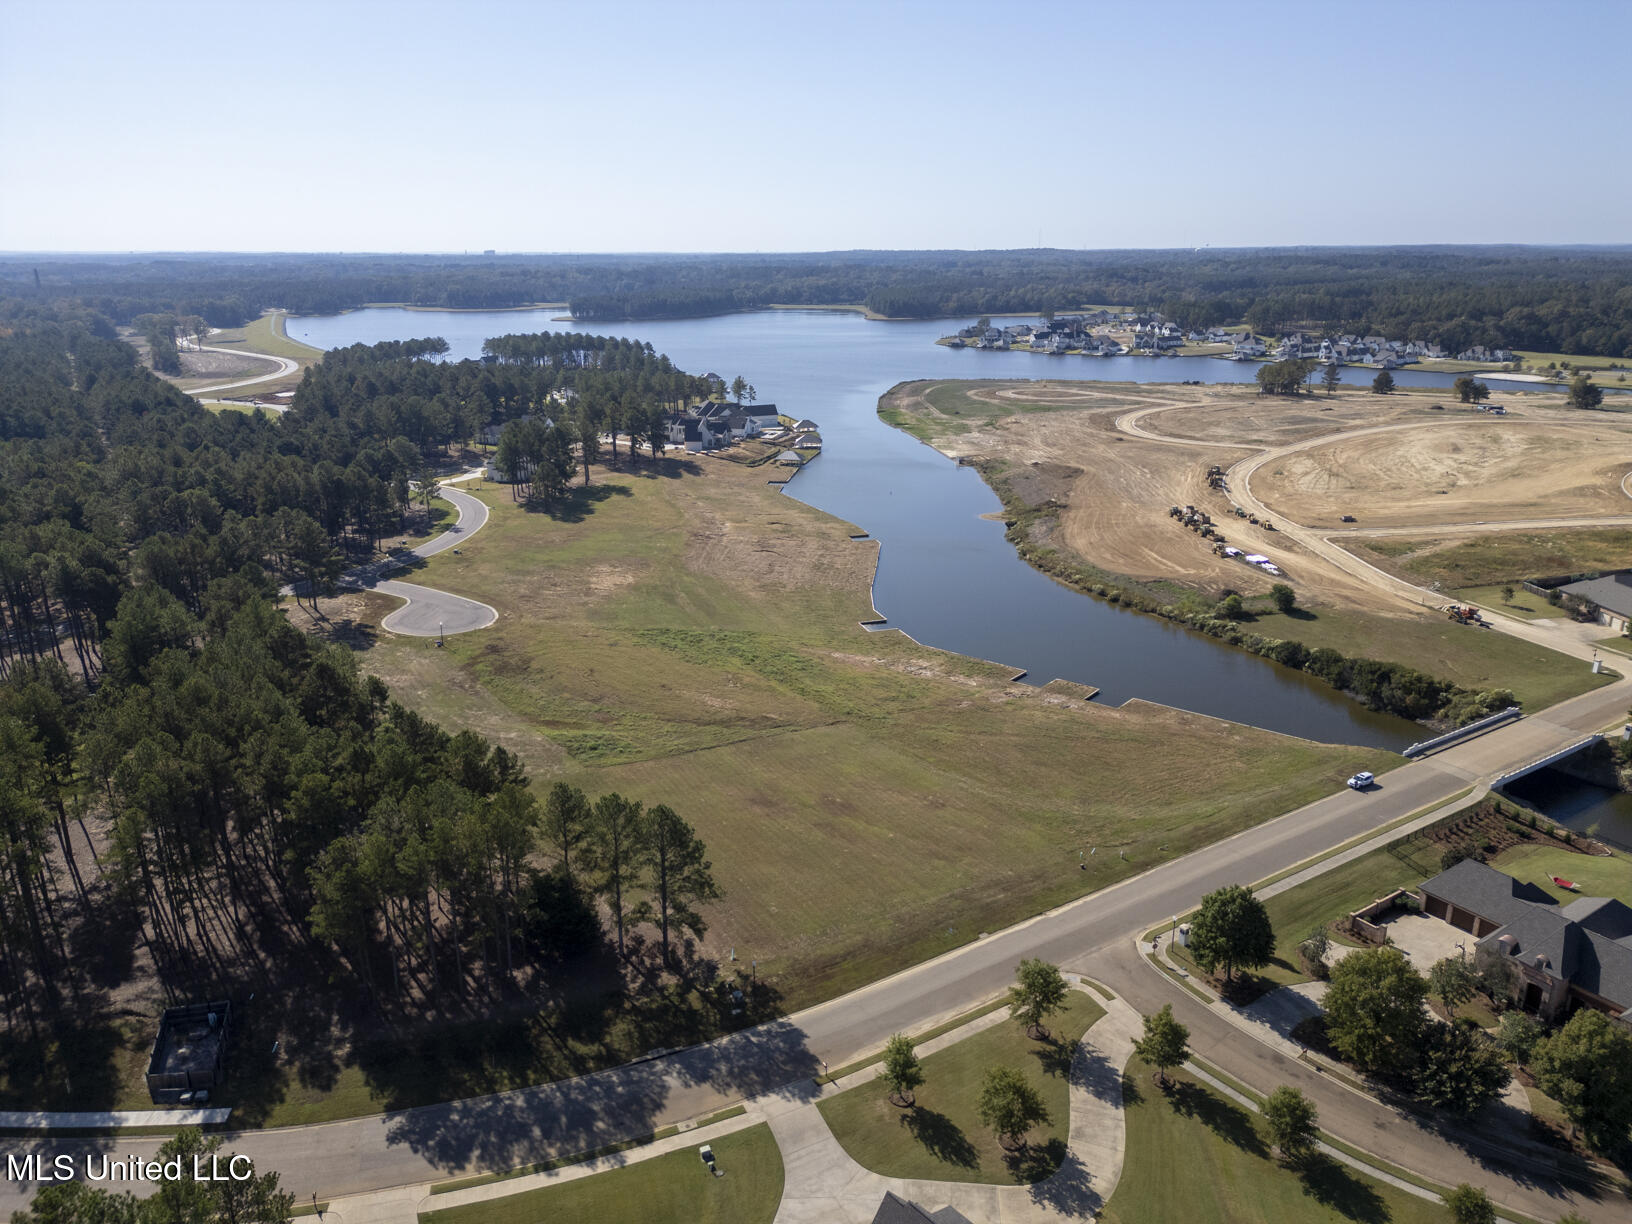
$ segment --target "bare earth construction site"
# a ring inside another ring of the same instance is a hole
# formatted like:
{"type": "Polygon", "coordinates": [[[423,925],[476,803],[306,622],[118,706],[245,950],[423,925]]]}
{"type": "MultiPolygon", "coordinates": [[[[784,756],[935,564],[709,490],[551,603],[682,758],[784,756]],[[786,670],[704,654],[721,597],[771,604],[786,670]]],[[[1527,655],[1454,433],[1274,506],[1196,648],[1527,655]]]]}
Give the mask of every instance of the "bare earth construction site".
{"type": "Polygon", "coordinates": [[[1588,659],[1607,629],[1556,615],[1540,616],[1457,589],[1554,573],[1619,568],[1632,562],[1632,415],[1571,411],[1557,392],[1504,395],[1505,416],[1456,403],[1448,391],[1418,388],[1384,397],[1353,389],[1291,397],[1264,396],[1245,387],[985,381],[902,383],[881,400],[880,414],[952,457],[978,465],[1021,524],[1026,541],[1084,562],[1119,587],[1129,581],[1168,601],[1241,595],[1263,634],[1406,664],[1471,687],[1511,687],[1529,702],[1572,690],[1557,683],[1579,667],[1557,655],[1588,659]],[[1454,601],[1477,602],[1494,635],[1455,624],[1442,610],[1454,601]],[[1300,609],[1286,619],[1259,600],[1280,580],[1294,587],[1300,609]],[[1482,557],[1477,569],[1435,561],[1473,550],[1482,557]],[[1269,557],[1279,576],[1244,561],[1248,555],[1269,557]],[[1213,530],[1185,529],[1186,506],[1213,530]]]}

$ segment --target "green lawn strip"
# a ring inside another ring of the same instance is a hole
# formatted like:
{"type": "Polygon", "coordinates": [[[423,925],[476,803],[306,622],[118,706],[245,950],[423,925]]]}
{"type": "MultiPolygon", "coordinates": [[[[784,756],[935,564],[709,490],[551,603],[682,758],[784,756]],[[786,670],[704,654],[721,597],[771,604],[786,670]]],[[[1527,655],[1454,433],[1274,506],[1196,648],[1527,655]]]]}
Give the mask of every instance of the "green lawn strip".
{"type": "MultiPolygon", "coordinates": [[[[431,1189],[431,1194],[444,1194],[471,1187],[502,1181],[569,1166],[650,1144],[682,1132],[680,1125],[670,1125],[647,1134],[608,1144],[586,1151],[497,1172],[472,1175],[435,1184],[431,1189]]],[[[737,1105],[708,1116],[686,1129],[695,1131],[746,1113],[746,1105],[737,1105]]]]}
{"type": "Polygon", "coordinates": [[[284,324],[285,316],[275,314],[261,316],[243,327],[224,329],[206,338],[205,345],[239,349],[248,353],[259,353],[282,357],[306,364],[321,360],[324,351],[293,339],[287,335],[284,324]]]}
{"type": "Polygon", "coordinates": [[[1348,655],[1404,664],[1473,691],[1510,688],[1526,710],[1537,710],[1612,682],[1616,678],[1608,674],[1593,675],[1582,661],[1492,629],[1457,624],[1438,612],[1385,618],[1343,608],[1296,609],[1290,617],[1268,609],[1258,612],[1246,628],[1265,637],[1298,641],[1310,649],[1329,647],[1348,655]]]}
{"type": "Polygon", "coordinates": [[[327,1212],[331,1205],[329,1201],[319,1200],[315,1203],[309,1202],[294,1206],[290,1212],[291,1217],[305,1217],[321,1215],[327,1212]]]}
{"type": "Polygon", "coordinates": [[[924,1085],[916,1090],[916,1106],[903,1109],[889,1103],[881,1083],[863,1084],[819,1103],[819,1110],[840,1143],[856,1162],[884,1176],[979,1183],[1029,1183],[1050,1175],[1064,1158],[1069,1120],[1068,1071],[1078,1040],[1106,1012],[1083,992],[1072,991],[1065,1010],[1049,1020],[1050,1038],[1040,1041],[1029,1038],[1020,1022],[1004,1021],[923,1059],[924,1085]],[[1042,1097],[1051,1121],[1028,1134],[1028,1146],[1019,1160],[1009,1160],[995,1137],[978,1119],[978,1101],[983,1075],[994,1065],[1020,1070],[1042,1097]]]}
{"type": "Polygon", "coordinates": [[[1602,639],[1597,639],[1594,644],[1601,647],[1623,654],[1632,655],[1632,638],[1622,635],[1618,635],[1602,639]]]}
{"type": "Polygon", "coordinates": [[[1516,584],[1492,585],[1464,587],[1451,593],[1465,602],[1481,604],[1506,614],[1529,620],[1538,619],[1563,619],[1566,614],[1560,609],[1555,607],[1544,598],[1516,584]],[[1502,596],[1507,585],[1512,585],[1513,595],[1510,601],[1502,596]]]}
{"type": "Polygon", "coordinates": [[[1621,855],[1603,857],[1583,854],[1558,847],[1543,845],[1518,845],[1504,851],[1493,860],[1491,865],[1517,879],[1534,883],[1565,905],[1584,896],[1617,898],[1632,906],[1632,859],[1621,855]],[[1578,884],[1581,891],[1575,892],[1557,887],[1551,879],[1555,875],[1578,884]]]}
{"type": "Polygon", "coordinates": [[[1188,1224],[1329,1224],[1357,1220],[1390,1221],[1394,1224],[1444,1224],[1444,1207],[1365,1176],[1332,1159],[1314,1160],[1303,1171],[1283,1167],[1273,1156],[1271,1142],[1254,1113],[1181,1071],[1172,1074],[1173,1086],[1165,1092],[1154,1084],[1148,1067],[1134,1057],[1123,1079],[1126,1114],[1126,1157],[1120,1181],[1101,1219],[1116,1224],[1147,1224],[1151,1221],[1183,1220],[1188,1224]]]}
{"type": "Polygon", "coordinates": [[[712,1177],[696,1151],[690,1147],[609,1171],[507,1197],[420,1213],[419,1224],[533,1224],[547,1220],[554,1224],[606,1224],[613,1221],[639,1221],[643,1224],[770,1224],[780,1204],[784,1181],[782,1158],[768,1126],[761,1124],[710,1141],[722,1177],[712,1177]]]}
{"type": "MultiPolygon", "coordinates": [[[[998,998],[911,1037],[914,1046],[918,1046],[972,1022],[1008,1005],[1007,996],[998,998]]],[[[834,1082],[858,1071],[882,1062],[882,1050],[876,1054],[851,1062],[815,1078],[814,1082],[819,1086],[834,1082]]]]}
{"type": "Polygon", "coordinates": [[[1149,962],[1171,980],[1199,1000],[1209,1005],[1214,1001],[1214,997],[1202,990],[1173,969],[1157,955],[1148,955],[1149,962]]]}

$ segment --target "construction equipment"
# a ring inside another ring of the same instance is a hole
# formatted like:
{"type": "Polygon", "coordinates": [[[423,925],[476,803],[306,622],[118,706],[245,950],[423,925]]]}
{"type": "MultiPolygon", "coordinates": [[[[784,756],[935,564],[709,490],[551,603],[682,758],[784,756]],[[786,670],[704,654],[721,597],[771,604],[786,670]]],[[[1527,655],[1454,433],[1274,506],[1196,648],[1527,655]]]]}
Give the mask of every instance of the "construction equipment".
{"type": "Polygon", "coordinates": [[[1461,624],[1482,624],[1482,618],[1478,609],[1472,606],[1464,606],[1452,605],[1445,609],[1450,619],[1461,624]]]}

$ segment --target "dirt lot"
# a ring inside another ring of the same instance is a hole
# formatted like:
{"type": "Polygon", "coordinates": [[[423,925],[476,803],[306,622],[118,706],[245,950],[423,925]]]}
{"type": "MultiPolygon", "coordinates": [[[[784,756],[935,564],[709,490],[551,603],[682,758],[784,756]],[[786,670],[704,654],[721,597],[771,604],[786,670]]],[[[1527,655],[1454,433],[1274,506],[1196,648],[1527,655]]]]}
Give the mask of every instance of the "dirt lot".
{"type": "Polygon", "coordinates": [[[1282,532],[1267,532],[1233,516],[1230,493],[1207,486],[1208,465],[1227,467],[1257,451],[1297,445],[1335,434],[1381,426],[1403,428],[1298,451],[1264,465],[1252,479],[1252,493],[1296,522],[1340,528],[1340,515],[1360,511],[1361,526],[1472,524],[1485,519],[1632,513],[1619,481],[1632,467],[1632,415],[1569,413],[1557,392],[1504,395],[1511,417],[1494,419],[1435,390],[1414,390],[1382,398],[1354,388],[1294,399],[1264,398],[1250,387],[1005,382],[925,383],[897,387],[881,407],[908,413],[908,427],[950,455],[998,461],[1008,488],[1030,505],[1058,504],[1058,524],[1046,538],[1107,571],[1145,581],[1169,579],[1212,593],[1227,586],[1249,595],[1267,590],[1271,580],[1250,566],[1215,555],[1211,544],[1167,516],[1171,505],[1192,505],[1209,513],[1230,544],[1274,557],[1304,600],[1400,615],[1398,599],[1298,546],[1282,532]],[[1129,436],[1130,428],[1173,441],[1129,436]]]}
{"type": "Polygon", "coordinates": [[[1616,417],[1582,428],[1483,418],[1429,423],[1396,432],[1353,438],[1288,455],[1263,468],[1253,480],[1253,491],[1265,502],[1305,525],[1338,528],[1343,513],[1356,513],[1367,526],[1386,526],[1622,513],[1632,506],[1619,484],[1632,465],[1632,421],[1616,417]]]}
{"type": "MultiPolygon", "coordinates": [[[[885,405],[928,414],[934,445],[950,455],[996,459],[1007,465],[1006,483],[1031,505],[1060,502],[1058,538],[1050,540],[1107,571],[1145,581],[1172,580],[1214,595],[1226,587],[1248,595],[1266,593],[1274,580],[1258,569],[1213,553],[1212,544],[1167,515],[1170,506],[1194,505],[1210,514],[1230,545],[1271,556],[1299,588],[1316,587],[1327,597],[1384,609],[1393,606],[1364,584],[1297,547],[1281,533],[1264,530],[1234,516],[1229,494],[1209,487],[1205,475],[1210,464],[1227,467],[1257,448],[1240,445],[1150,441],[1118,431],[1116,418],[1133,411],[1161,409],[1141,422],[1152,432],[1167,432],[1169,417],[1201,423],[1203,436],[1222,437],[1241,413],[1254,412],[1247,432],[1281,443],[1309,435],[1309,420],[1324,425],[1344,417],[1302,404],[1264,405],[1255,392],[1238,388],[1072,384],[972,384],[960,396],[957,384],[911,384],[892,393],[885,405]],[[963,423],[979,415],[985,417],[970,429],[963,423]]],[[[1363,416],[1351,409],[1357,423],[1375,423],[1375,409],[1363,416]]]]}

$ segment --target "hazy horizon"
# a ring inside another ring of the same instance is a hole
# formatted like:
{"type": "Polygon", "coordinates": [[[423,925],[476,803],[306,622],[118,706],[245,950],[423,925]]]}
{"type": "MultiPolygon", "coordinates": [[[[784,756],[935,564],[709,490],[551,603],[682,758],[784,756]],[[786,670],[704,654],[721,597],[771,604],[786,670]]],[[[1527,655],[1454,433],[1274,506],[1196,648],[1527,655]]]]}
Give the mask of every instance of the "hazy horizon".
{"type": "Polygon", "coordinates": [[[1358,20],[1312,17],[1307,5],[1270,2],[998,14],[976,3],[624,5],[615,24],[587,21],[580,6],[488,0],[465,4],[291,1],[272,11],[183,1],[162,11],[105,0],[3,1],[8,30],[0,50],[0,246],[9,253],[681,254],[936,250],[1128,250],[1475,245],[1625,245],[1632,172],[1624,116],[1632,111],[1632,77],[1617,60],[1632,31],[1632,4],[1584,0],[1546,10],[1510,1],[1435,6],[1378,0],[1358,20]]]}

